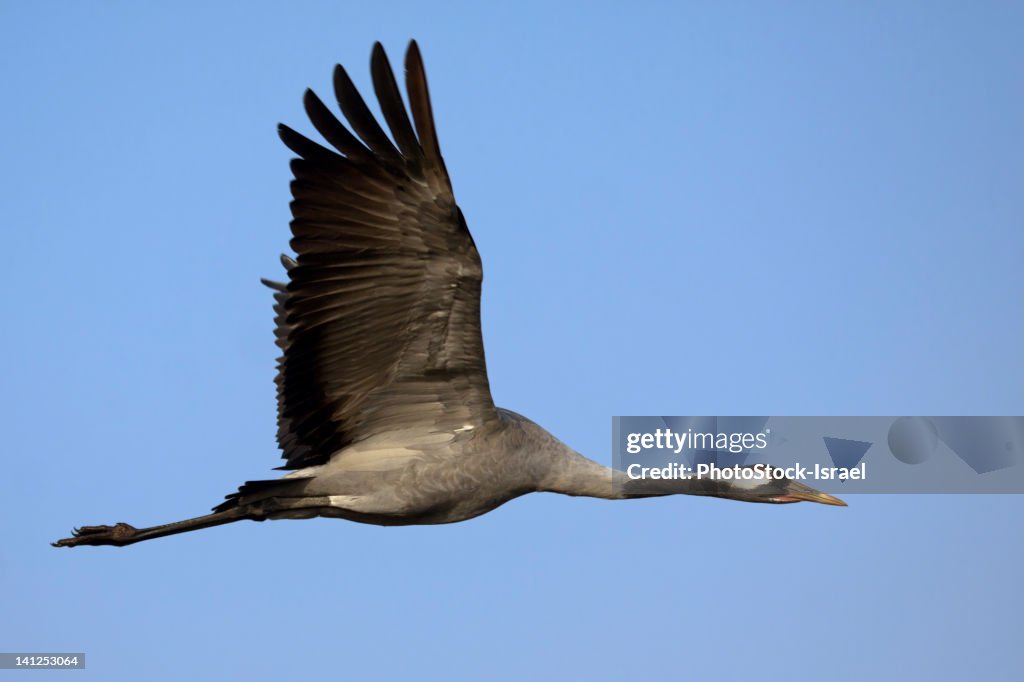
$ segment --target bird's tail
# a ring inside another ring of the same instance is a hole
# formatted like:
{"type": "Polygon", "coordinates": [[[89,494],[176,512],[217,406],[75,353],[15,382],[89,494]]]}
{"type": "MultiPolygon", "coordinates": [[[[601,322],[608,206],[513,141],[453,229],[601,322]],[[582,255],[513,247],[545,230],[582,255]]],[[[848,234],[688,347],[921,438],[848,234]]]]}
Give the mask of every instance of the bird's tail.
{"type": "Polygon", "coordinates": [[[212,511],[218,513],[237,508],[270,497],[295,497],[301,495],[308,478],[284,478],[280,479],[246,481],[237,491],[226,496],[225,501],[214,507],[212,511]]]}

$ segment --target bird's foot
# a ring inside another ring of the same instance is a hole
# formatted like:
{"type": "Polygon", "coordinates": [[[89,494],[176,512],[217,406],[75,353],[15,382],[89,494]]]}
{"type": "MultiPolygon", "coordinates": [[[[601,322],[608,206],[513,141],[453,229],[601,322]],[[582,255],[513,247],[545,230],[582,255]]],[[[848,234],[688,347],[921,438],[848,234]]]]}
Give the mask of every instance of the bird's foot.
{"type": "Polygon", "coordinates": [[[98,526],[85,526],[73,529],[72,537],[59,540],[50,544],[55,547],[72,547],[80,545],[113,545],[118,546],[129,543],[139,531],[134,527],[125,523],[118,523],[113,526],[102,525],[98,526]]]}

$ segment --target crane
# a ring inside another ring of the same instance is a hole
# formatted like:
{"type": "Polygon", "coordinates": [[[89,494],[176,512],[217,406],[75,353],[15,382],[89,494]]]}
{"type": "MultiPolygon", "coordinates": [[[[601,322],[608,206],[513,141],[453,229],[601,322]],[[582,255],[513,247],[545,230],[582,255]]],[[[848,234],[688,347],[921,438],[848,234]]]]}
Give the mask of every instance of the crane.
{"type": "Polygon", "coordinates": [[[380,525],[440,524],[469,520],[529,492],[547,492],[612,499],[688,494],[776,504],[807,501],[844,506],[839,499],[782,476],[773,476],[766,464],[749,465],[766,475],[731,480],[685,479],[640,482],[578,454],[532,420],[493,404],[486,370],[480,320],[482,261],[455,197],[439,146],[420,49],[412,40],[405,56],[406,108],[385,50],[376,42],[371,55],[372,84],[391,138],[372,114],[344,68],[336,66],[332,85],[347,128],[310,89],[304,94],[304,107],[313,125],[331,148],[318,144],[281,123],[279,137],[299,157],[292,160],[291,246],[297,257],[281,256],[288,282],[262,281],[273,290],[277,345],[282,349],[277,372],[278,440],[288,473],[281,478],[246,482],[207,515],[141,529],[125,523],[81,527],[53,546],[124,545],[243,520],[334,518],[380,525]]]}

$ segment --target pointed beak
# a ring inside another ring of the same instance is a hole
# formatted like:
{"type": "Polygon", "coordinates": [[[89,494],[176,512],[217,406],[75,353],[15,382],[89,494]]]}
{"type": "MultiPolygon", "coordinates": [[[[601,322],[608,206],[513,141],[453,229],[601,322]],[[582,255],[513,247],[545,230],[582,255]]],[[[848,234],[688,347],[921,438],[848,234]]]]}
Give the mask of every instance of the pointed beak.
{"type": "Polygon", "coordinates": [[[799,492],[791,493],[789,496],[795,498],[794,501],[807,501],[836,506],[849,506],[844,501],[836,497],[820,491],[812,490],[805,492],[799,492]]]}
{"type": "Polygon", "coordinates": [[[836,497],[795,482],[791,482],[790,486],[784,495],[774,498],[773,501],[780,503],[785,503],[806,501],[835,506],[848,506],[844,501],[836,497]]]}

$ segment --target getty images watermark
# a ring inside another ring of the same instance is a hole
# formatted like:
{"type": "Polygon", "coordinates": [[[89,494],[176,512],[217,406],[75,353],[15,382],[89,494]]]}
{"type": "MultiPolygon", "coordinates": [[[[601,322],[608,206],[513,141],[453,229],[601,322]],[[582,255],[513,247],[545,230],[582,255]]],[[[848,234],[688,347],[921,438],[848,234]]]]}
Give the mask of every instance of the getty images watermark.
{"type": "Polygon", "coordinates": [[[632,480],[701,479],[722,480],[776,478],[810,481],[827,492],[857,493],[1024,493],[1024,417],[669,417],[647,416],[613,418],[614,465],[632,480]]]}
{"type": "MultiPolygon", "coordinates": [[[[760,465],[746,466],[739,464],[724,467],[715,462],[705,462],[690,464],[670,461],[662,466],[646,466],[636,461],[625,466],[626,475],[633,480],[699,479],[722,480],[768,480],[773,479],[810,480],[866,480],[866,463],[862,461],[851,467],[823,466],[817,463],[807,467],[798,463],[784,467],[760,465]]],[[[720,451],[733,454],[765,450],[769,447],[770,429],[756,433],[696,431],[691,426],[684,433],[667,428],[657,428],[652,432],[632,432],[626,434],[626,453],[636,455],[646,450],[664,450],[678,456],[685,451],[720,451]]]]}

